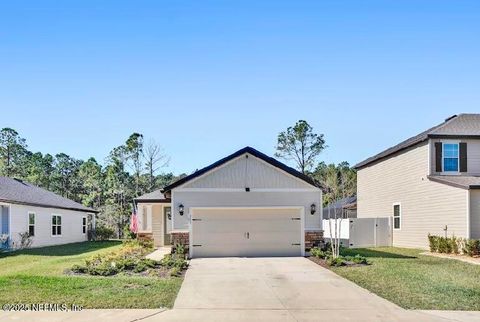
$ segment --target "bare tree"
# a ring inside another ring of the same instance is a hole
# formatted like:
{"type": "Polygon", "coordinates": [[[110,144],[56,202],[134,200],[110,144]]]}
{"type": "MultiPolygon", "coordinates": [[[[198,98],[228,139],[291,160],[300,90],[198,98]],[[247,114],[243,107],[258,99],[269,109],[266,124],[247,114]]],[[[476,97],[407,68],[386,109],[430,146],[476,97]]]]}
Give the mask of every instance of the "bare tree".
{"type": "Polygon", "coordinates": [[[150,192],[155,188],[156,175],[155,175],[158,170],[168,165],[170,158],[166,155],[161,147],[152,139],[149,142],[144,152],[146,161],[145,166],[148,173],[149,187],[150,192]]]}
{"type": "Polygon", "coordinates": [[[329,207],[328,216],[330,235],[330,242],[333,258],[337,258],[340,254],[341,238],[341,226],[343,219],[343,208],[341,204],[339,208],[334,206],[347,197],[348,189],[354,179],[345,172],[332,171],[327,172],[323,178],[322,183],[325,188],[331,195],[331,207],[329,207]]]}

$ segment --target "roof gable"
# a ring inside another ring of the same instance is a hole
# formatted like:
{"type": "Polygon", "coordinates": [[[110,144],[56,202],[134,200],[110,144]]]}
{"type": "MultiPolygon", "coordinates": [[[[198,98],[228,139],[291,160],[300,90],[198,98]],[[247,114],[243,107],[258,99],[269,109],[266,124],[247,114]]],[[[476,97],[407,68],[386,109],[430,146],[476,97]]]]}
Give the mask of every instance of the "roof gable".
{"type": "Polygon", "coordinates": [[[447,119],[442,123],[406,140],[377,154],[355,165],[354,168],[359,169],[373,163],[381,160],[415,145],[435,137],[463,137],[467,138],[472,137],[480,137],[480,114],[462,114],[458,115],[455,115],[447,119]]]}
{"type": "Polygon", "coordinates": [[[281,188],[308,188],[317,187],[316,183],[309,177],[286,165],[250,147],[246,147],[176,182],[164,188],[164,193],[181,186],[191,188],[243,188],[270,188],[274,187],[281,188]],[[266,187],[266,182],[271,185],[266,187]]]}

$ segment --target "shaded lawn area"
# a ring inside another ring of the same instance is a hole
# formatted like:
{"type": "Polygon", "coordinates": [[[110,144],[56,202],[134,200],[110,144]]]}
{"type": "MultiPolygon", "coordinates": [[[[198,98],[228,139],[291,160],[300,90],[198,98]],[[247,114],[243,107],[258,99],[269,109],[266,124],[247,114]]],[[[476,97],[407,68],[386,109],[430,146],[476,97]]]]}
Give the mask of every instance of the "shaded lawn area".
{"type": "Polygon", "coordinates": [[[346,249],[342,252],[345,256],[359,254],[368,258],[372,265],[360,267],[332,267],[331,269],[338,274],[352,281],[366,289],[406,309],[469,310],[480,310],[480,266],[449,259],[445,259],[428,256],[419,255],[423,250],[383,247],[385,248],[357,249],[346,249]]]}
{"type": "Polygon", "coordinates": [[[117,276],[108,277],[80,276],[69,276],[64,274],[64,270],[70,268],[75,264],[83,264],[85,259],[99,253],[105,253],[121,248],[121,242],[115,241],[107,241],[105,242],[86,242],[39,248],[0,254],[0,304],[13,303],[54,303],[71,305],[72,304],[81,305],[85,308],[149,308],[172,307],[177,294],[182,282],[182,278],[176,278],[161,279],[154,277],[139,277],[117,276]]]}

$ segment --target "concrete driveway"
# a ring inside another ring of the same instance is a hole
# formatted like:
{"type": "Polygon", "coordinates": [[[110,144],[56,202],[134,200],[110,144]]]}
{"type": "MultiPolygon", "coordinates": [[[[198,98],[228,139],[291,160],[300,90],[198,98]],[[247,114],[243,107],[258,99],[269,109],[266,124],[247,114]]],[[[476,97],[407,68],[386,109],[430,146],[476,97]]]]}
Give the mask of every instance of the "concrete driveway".
{"type": "Polygon", "coordinates": [[[251,320],[268,321],[445,321],[449,320],[424,313],[405,310],[371,293],[306,259],[298,258],[227,258],[193,259],[174,306],[173,310],[164,312],[157,317],[162,321],[247,321],[251,320]]]}

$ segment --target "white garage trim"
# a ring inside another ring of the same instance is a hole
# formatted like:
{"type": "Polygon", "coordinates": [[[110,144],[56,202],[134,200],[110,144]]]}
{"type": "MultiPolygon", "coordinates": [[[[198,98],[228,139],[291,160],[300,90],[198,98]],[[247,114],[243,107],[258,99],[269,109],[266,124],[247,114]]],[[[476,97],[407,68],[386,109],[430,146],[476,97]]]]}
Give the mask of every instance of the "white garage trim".
{"type": "MultiPolygon", "coordinates": [[[[184,192],[245,192],[245,188],[176,188],[175,191],[184,192]]],[[[250,192],[316,192],[321,190],[317,188],[297,188],[299,189],[291,188],[250,188],[250,192]]]]}
{"type": "Polygon", "coordinates": [[[208,209],[217,210],[247,210],[252,209],[259,210],[266,209],[264,210],[277,209],[290,209],[299,211],[301,223],[300,222],[301,230],[300,235],[301,245],[301,256],[305,256],[305,208],[296,206],[263,206],[261,207],[190,207],[189,210],[188,215],[190,219],[189,228],[189,257],[193,257],[193,229],[192,220],[195,210],[210,210],[208,209]]]}

